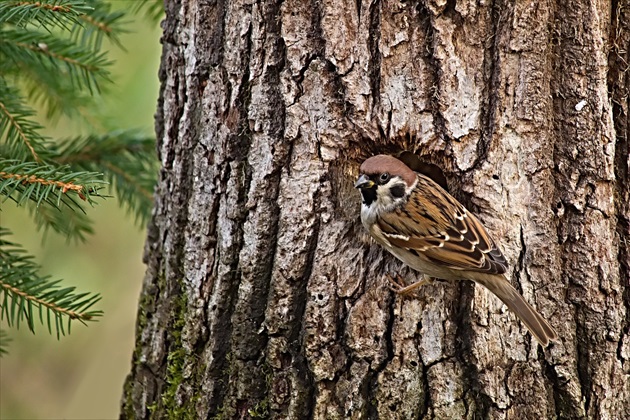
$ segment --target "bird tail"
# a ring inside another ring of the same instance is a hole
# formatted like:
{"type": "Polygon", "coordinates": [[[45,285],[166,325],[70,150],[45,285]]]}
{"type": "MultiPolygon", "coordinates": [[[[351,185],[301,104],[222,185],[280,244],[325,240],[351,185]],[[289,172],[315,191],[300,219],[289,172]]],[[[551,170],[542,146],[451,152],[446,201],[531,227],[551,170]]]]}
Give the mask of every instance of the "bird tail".
{"type": "Polygon", "coordinates": [[[510,310],[516,314],[519,319],[523,322],[531,333],[543,347],[547,346],[551,340],[557,340],[557,333],[549,324],[518,292],[504,277],[495,275],[491,276],[484,276],[473,279],[487,288],[507,305],[510,310]]]}

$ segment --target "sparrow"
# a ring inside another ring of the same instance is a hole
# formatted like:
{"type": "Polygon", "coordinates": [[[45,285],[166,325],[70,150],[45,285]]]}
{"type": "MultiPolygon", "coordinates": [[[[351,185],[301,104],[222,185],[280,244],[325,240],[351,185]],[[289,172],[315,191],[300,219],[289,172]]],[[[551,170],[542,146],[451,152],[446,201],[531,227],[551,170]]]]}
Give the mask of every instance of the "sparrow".
{"type": "MultiPolygon", "coordinates": [[[[508,265],[504,256],[479,220],[460,203],[433,180],[412,170],[400,160],[388,155],[378,155],[369,158],[362,163],[359,177],[355,184],[362,194],[361,219],[363,225],[377,242],[405,264],[427,276],[448,280],[471,280],[484,286],[499,298],[524,324],[541,345],[546,347],[551,340],[557,339],[557,333],[549,324],[518,292],[510,283],[505,276],[508,265]]],[[[400,294],[407,294],[429,281],[425,279],[404,287],[399,282],[393,290],[400,294]]]]}

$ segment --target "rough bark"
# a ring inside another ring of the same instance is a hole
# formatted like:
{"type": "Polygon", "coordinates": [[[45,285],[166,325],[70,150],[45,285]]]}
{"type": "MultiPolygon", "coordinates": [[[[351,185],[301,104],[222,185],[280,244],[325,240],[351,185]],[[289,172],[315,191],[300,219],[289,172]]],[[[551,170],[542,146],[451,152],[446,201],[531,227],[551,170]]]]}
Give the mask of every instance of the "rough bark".
{"type": "Polygon", "coordinates": [[[630,418],[630,265],[629,120],[630,4],[626,1],[529,2],[284,0],[263,2],[168,0],[160,75],[162,86],[156,121],[159,155],[163,165],[145,255],[147,270],[139,307],[136,350],[122,400],[122,418],[483,418],[630,418]],[[443,169],[452,193],[478,215],[500,243],[511,266],[509,278],[558,331],[561,340],[543,350],[498,300],[470,282],[437,282],[421,288],[415,299],[396,299],[387,287],[386,272],[399,272],[411,279],[417,276],[368,239],[359,222],[359,195],[351,186],[362,160],[375,153],[398,153],[406,149],[443,169]]]}

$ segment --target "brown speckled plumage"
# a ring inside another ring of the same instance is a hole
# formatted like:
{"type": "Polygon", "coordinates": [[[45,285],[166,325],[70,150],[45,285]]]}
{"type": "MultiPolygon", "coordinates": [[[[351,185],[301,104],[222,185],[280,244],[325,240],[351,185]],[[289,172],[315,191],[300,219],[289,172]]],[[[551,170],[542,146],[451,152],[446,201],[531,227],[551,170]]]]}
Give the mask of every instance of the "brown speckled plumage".
{"type": "Polygon", "coordinates": [[[409,198],[412,205],[398,207],[393,212],[382,215],[378,223],[385,235],[395,234],[409,236],[409,240],[405,241],[394,237],[388,238],[393,245],[406,248],[421,249],[426,257],[433,262],[444,265],[455,270],[471,270],[495,274],[505,273],[507,266],[506,260],[478,219],[433,181],[422,175],[417,175],[418,182],[414,191],[409,198]],[[441,211],[444,202],[450,202],[449,211],[441,211]],[[406,223],[396,223],[402,220],[406,223]]]}

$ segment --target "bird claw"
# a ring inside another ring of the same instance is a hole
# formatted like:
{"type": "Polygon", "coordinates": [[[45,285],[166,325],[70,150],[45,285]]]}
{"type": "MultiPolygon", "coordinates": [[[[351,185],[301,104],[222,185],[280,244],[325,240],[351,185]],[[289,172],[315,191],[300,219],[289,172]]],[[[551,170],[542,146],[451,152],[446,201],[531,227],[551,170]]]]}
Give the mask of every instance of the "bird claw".
{"type": "Polygon", "coordinates": [[[402,296],[408,296],[410,295],[423,285],[432,283],[433,281],[430,277],[426,276],[421,280],[414,283],[410,285],[406,285],[403,279],[397,274],[393,275],[387,274],[389,282],[388,288],[395,293],[402,296]]]}
{"type": "Polygon", "coordinates": [[[400,290],[406,287],[406,284],[402,278],[397,274],[393,275],[389,274],[385,274],[389,282],[388,287],[392,291],[397,293],[400,290]]]}

